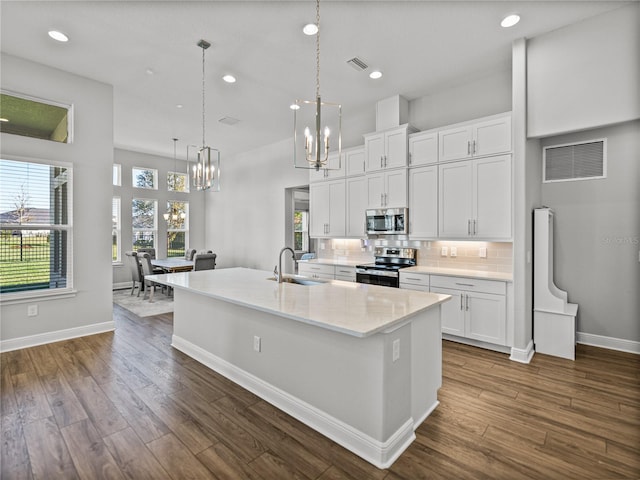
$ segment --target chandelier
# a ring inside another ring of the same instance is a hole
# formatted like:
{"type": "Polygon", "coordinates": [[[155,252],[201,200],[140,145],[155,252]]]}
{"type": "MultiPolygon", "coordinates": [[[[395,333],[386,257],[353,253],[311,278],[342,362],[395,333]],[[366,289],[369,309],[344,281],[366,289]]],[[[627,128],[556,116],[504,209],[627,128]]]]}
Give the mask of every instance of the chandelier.
{"type": "Polygon", "coordinates": [[[187,150],[187,160],[190,161],[193,157],[194,163],[192,174],[192,185],[197,190],[206,190],[219,191],[220,187],[219,181],[220,173],[220,152],[216,149],[207,146],[205,139],[205,51],[212,45],[208,42],[201,39],[197,44],[202,50],[202,142],[201,146],[188,145],[187,150]]]}
{"type": "Polygon", "coordinates": [[[320,1],[316,0],[316,91],[315,100],[296,100],[292,107],[294,114],[294,167],[299,168],[313,169],[317,171],[321,169],[333,170],[340,169],[341,155],[341,104],[321,101],[320,86],[320,1]],[[337,163],[329,162],[329,153],[332,147],[337,151],[337,163]]]}
{"type": "MultiPolygon", "coordinates": [[[[169,211],[163,214],[165,221],[172,223],[176,223],[178,219],[183,220],[186,218],[186,213],[184,210],[177,207],[176,202],[169,202],[171,206],[170,205],[169,211]]],[[[179,190],[177,188],[179,176],[177,172],[177,165],[176,144],[178,140],[177,138],[173,138],[174,146],[174,169],[171,175],[172,188],[174,192],[179,190]]],[[[184,178],[188,179],[188,176],[184,178]]]]}

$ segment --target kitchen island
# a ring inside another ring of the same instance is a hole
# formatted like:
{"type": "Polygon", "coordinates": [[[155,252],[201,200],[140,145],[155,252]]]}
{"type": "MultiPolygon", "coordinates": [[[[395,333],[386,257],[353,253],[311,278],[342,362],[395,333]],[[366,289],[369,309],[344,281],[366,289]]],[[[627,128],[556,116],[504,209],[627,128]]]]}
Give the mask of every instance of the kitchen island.
{"type": "Polygon", "coordinates": [[[152,276],[152,281],[172,286],[175,295],[173,346],[259,396],[380,468],[389,467],[415,438],[414,431],[438,405],[437,392],[442,382],[440,304],[450,297],[444,295],[345,282],[335,280],[309,285],[277,282],[269,279],[270,272],[241,268],[231,268],[152,276]]]}

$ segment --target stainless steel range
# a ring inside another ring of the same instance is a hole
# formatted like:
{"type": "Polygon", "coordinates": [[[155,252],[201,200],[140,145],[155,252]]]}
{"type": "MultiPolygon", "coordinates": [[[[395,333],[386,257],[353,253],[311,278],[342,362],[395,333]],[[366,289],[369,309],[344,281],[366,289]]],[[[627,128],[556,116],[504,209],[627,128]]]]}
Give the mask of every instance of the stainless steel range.
{"type": "Polygon", "coordinates": [[[400,269],[416,265],[416,250],[412,248],[386,247],[376,247],[374,252],[375,258],[375,264],[356,265],[356,281],[362,283],[394,287],[399,287],[399,273],[400,269]]]}

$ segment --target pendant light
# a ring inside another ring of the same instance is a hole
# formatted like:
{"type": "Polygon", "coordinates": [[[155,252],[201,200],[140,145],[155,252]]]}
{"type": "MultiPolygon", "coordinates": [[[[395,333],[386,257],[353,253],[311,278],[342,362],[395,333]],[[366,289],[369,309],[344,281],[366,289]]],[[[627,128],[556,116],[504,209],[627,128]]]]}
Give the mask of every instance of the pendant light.
{"type": "Polygon", "coordinates": [[[216,149],[207,146],[205,139],[205,50],[209,48],[211,44],[205,40],[201,39],[197,44],[202,50],[202,142],[201,146],[197,146],[191,145],[187,147],[187,159],[189,162],[193,156],[194,164],[192,174],[192,185],[197,190],[206,190],[219,191],[220,187],[219,181],[220,173],[220,152],[216,149]]]}
{"type": "Polygon", "coordinates": [[[291,107],[294,113],[294,167],[299,168],[313,169],[317,171],[321,169],[334,170],[340,169],[341,157],[341,104],[326,102],[321,100],[320,85],[320,1],[316,0],[316,25],[318,29],[316,35],[316,91],[315,100],[296,100],[291,107]],[[337,153],[337,162],[329,165],[329,152],[333,147],[337,153]]]}

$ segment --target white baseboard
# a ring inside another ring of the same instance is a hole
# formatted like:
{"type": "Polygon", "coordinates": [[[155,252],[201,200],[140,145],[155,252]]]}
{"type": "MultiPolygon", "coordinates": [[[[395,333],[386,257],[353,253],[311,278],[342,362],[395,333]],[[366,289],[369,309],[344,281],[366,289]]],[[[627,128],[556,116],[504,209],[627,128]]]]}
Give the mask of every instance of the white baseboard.
{"type": "Polygon", "coordinates": [[[173,334],[172,341],[172,346],[224,376],[339,444],[381,469],[389,468],[415,438],[414,429],[414,420],[410,417],[385,443],[377,440],[319,409],[282,390],[212,354],[188,341],[173,334]]]}
{"type": "Polygon", "coordinates": [[[512,346],[511,351],[510,360],[522,363],[529,364],[535,352],[534,347],[533,340],[530,340],[525,349],[519,349],[512,346]]]}
{"type": "Polygon", "coordinates": [[[576,339],[577,343],[615,350],[637,354],[640,354],[640,342],[616,338],[597,335],[581,332],[577,332],[576,339]]]}
{"type": "Polygon", "coordinates": [[[113,283],[112,287],[112,291],[113,290],[131,289],[131,281],[127,282],[125,282],[113,283]]]}
{"type": "Polygon", "coordinates": [[[107,332],[115,330],[115,323],[112,321],[50,332],[12,339],[0,341],[0,352],[5,352],[46,344],[84,336],[107,332]]]}

